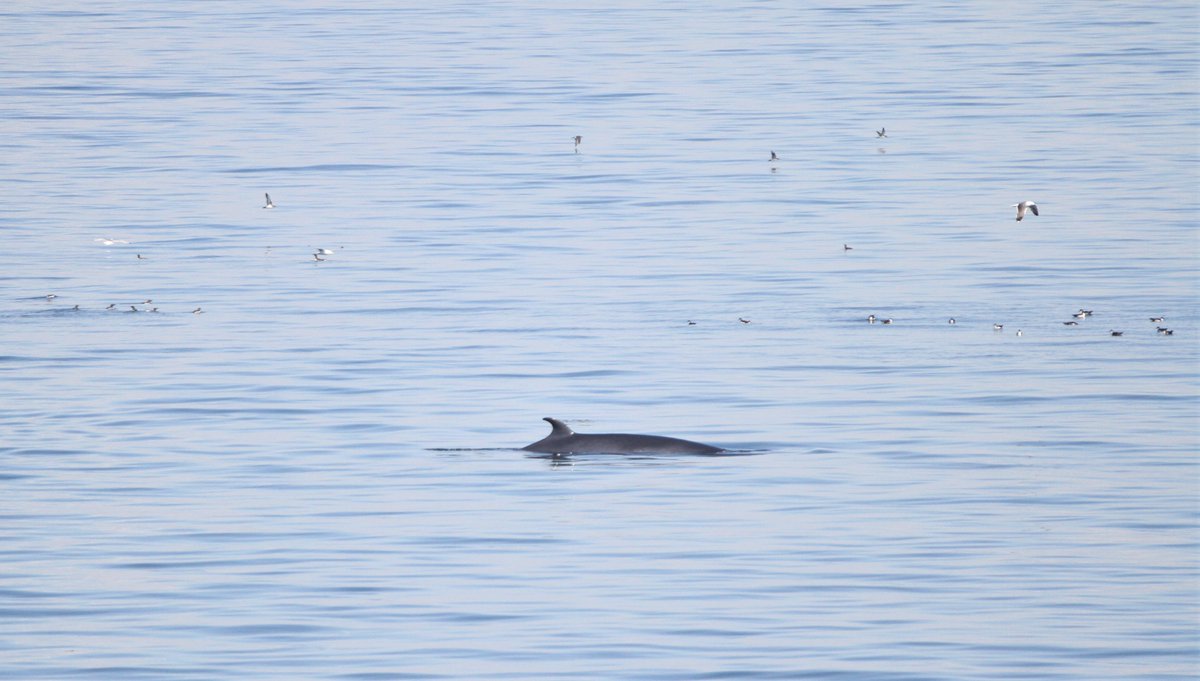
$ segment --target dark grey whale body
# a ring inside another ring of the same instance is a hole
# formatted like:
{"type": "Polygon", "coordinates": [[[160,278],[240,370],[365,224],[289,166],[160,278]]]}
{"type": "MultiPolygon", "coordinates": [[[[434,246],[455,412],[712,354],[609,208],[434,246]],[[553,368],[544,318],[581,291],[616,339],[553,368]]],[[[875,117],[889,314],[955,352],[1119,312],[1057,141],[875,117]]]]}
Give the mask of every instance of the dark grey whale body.
{"type": "Polygon", "coordinates": [[[582,434],[574,432],[560,420],[547,417],[543,419],[551,424],[552,432],[545,438],[522,448],[527,451],[556,454],[717,454],[727,450],[700,443],[672,437],[650,435],[624,434],[582,434]]]}

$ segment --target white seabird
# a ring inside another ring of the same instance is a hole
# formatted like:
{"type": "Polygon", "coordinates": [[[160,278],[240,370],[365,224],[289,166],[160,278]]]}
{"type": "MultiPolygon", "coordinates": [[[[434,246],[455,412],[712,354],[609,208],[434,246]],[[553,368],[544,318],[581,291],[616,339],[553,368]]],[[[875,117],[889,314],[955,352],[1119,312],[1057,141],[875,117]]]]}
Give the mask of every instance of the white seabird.
{"type": "Polygon", "coordinates": [[[1027,211],[1032,211],[1033,215],[1038,216],[1039,214],[1037,205],[1032,201],[1027,200],[1017,204],[1013,204],[1013,207],[1017,208],[1017,212],[1016,221],[1022,221],[1027,211]]]}

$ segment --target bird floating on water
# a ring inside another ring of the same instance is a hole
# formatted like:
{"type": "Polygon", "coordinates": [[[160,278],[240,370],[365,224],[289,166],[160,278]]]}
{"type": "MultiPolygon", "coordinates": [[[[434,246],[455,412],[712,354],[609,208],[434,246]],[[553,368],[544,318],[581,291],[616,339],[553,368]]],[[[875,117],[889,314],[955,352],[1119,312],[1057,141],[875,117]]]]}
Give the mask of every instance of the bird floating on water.
{"type": "Polygon", "coordinates": [[[995,323],[993,325],[993,330],[996,331],[1002,331],[1004,327],[1003,324],[995,323]]]}
{"type": "Polygon", "coordinates": [[[893,319],[891,318],[886,318],[882,320],[882,324],[889,325],[893,323],[893,319]]]}
{"type": "Polygon", "coordinates": [[[1110,331],[1110,335],[1114,337],[1119,337],[1123,335],[1123,331],[1111,330],[1110,331]]]}
{"type": "Polygon", "coordinates": [[[953,318],[949,318],[948,323],[948,324],[953,325],[957,324],[956,323],[956,319],[952,317],[953,318]]]}
{"type": "Polygon", "coordinates": [[[1017,212],[1016,221],[1022,221],[1025,216],[1027,211],[1032,211],[1033,215],[1038,216],[1039,214],[1037,205],[1032,201],[1026,200],[1012,206],[1017,208],[1017,212]]]}
{"type": "Polygon", "coordinates": [[[270,198],[269,193],[265,193],[265,205],[261,208],[267,209],[271,209],[275,208],[275,205],[270,198]]]}
{"type": "Polygon", "coordinates": [[[1162,316],[1156,316],[1158,317],[1153,317],[1149,318],[1149,321],[1157,323],[1160,323],[1164,321],[1164,317],[1162,316]]]}
{"type": "Polygon", "coordinates": [[[741,317],[737,318],[741,323],[746,324],[750,324],[751,320],[741,317]]]}
{"type": "Polygon", "coordinates": [[[1078,326],[1078,322],[1071,320],[1073,321],[1070,321],[1062,322],[1063,325],[1068,326],[1078,326]]]}
{"type": "Polygon", "coordinates": [[[1018,329],[1015,334],[1017,337],[1021,337],[1023,334],[1022,330],[1018,329]]]}
{"type": "Polygon", "coordinates": [[[576,135],[573,139],[576,153],[578,153],[578,148],[581,143],[582,139],[582,135],[576,135]]]}
{"type": "Polygon", "coordinates": [[[875,323],[877,318],[874,314],[870,314],[867,319],[868,323],[873,324],[875,323]]]}

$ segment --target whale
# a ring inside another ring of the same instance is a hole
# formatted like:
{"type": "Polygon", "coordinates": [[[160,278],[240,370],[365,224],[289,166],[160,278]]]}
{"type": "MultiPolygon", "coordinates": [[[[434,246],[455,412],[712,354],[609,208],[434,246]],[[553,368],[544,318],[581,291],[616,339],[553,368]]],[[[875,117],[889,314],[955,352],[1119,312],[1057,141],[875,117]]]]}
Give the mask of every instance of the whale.
{"type": "Polygon", "coordinates": [[[684,454],[707,455],[722,453],[724,449],[697,442],[667,436],[630,434],[591,434],[577,433],[559,419],[544,417],[552,429],[548,436],[522,448],[526,451],[559,455],[570,454],[684,454]]]}

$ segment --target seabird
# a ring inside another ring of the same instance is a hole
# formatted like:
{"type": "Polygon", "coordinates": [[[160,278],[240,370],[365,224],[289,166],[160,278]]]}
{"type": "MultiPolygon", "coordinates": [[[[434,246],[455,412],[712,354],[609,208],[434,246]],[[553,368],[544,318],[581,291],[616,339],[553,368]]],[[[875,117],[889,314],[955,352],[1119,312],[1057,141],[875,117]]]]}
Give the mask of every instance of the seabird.
{"type": "Polygon", "coordinates": [[[77,303],[73,308],[73,310],[78,311],[80,310],[80,307],[77,303]]]}
{"type": "Polygon", "coordinates": [[[1036,204],[1032,201],[1027,201],[1012,205],[1017,208],[1017,212],[1016,221],[1021,221],[1025,216],[1027,210],[1031,211],[1035,216],[1039,216],[1038,208],[1036,204]]]}
{"type": "Polygon", "coordinates": [[[48,300],[52,300],[58,297],[56,294],[48,294],[44,297],[48,300]]]}
{"type": "Polygon", "coordinates": [[[266,204],[262,207],[265,209],[271,209],[275,208],[275,206],[270,198],[269,193],[265,193],[265,198],[266,204]]]}
{"type": "Polygon", "coordinates": [[[326,260],[325,259],[321,257],[319,253],[314,253],[313,256],[315,261],[319,262],[323,262],[326,260]]]}
{"type": "Polygon", "coordinates": [[[1165,329],[1161,331],[1162,336],[1163,335],[1173,335],[1173,330],[1169,329],[1165,329]]]}
{"type": "Polygon", "coordinates": [[[192,314],[201,314],[205,312],[200,308],[202,307],[198,307],[192,311],[192,314]]]}
{"type": "Polygon", "coordinates": [[[952,317],[948,320],[948,324],[952,325],[956,324],[956,319],[952,317]]]}
{"type": "Polygon", "coordinates": [[[324,248],[317,248],[315,255],[331,255],[335,253],[332,250],[324,248]]]}
{"type": "Polygon", "coordinates": [[[130,312],[139,312],[139,311],[136,306],[132,305],[130,305],[130,312]]]}
{"type": "Polygon", "coordinates": [[[1116,337],[1122,336],[1123,335],[1123,331],[1110,330],[1110,335],[1116,337]]]}
{"type": "Polygon", "coordinates": [[[1156,317],[1153,317],[1149,318],[1149,321],[1157,323],[1160,323],[1164,321],[1164,317],[1160,316],[1156,317]]]}
{"type": "Polygon", "coordinates": [[[770,153],[771,155],[769,160],[773,162],[781,160],[773,150],[770,153]]]}
{"type": "Polygon", "coordinates": [[[1020,338],[1023,334],[1021,330],[1019,329],[1018,329],[1015,335],[1020,338]]]}
{"type": "Polygon", "coordinates": [[[853,247],[851,247],[846,244],[844,244],[843,247],[844,251],[854,250],[853,249],[853,247]]]}
{"type": "Polygon", "coordinates": [[[687,325],[696,325],[696,322],[691,320],[690,319],[687,323],[687,325]]]}
{"type": "Polygon", "coordinates": [[[751,322],[751,320],[741,317],[737,318],[741,323],[746,324],[752,323],[751,322]]]}
{"type": "Polygon", "coordinates": [[[1062,322],[1063,325],[1068,326],[1078,326],[1078,322],[1071,320],[1073,321],[1070,321],[1062,322]]]}
{"type": "Polygon", "coordinates": [[[1075,318],[1079,319],[1083,319],[1089,316],[1085,311],[1081,310],[1081,311],[1073,315],[1075,318]]]}
{"type": "Polygon", "coordinates": [[[146,258],[140,254],[137,254],[137,259],[140,260],[144,260],[148,258],[146,258]]]}
{"type": "Polygon", "coordinates": [[[109,304],[105,309],[107,310],[111,310],[115,309],[116,304],[109,304]]]}
{"type": "Polygon", "coordinates": [[[879,138],[883,138],[887,137],[886,133],[886,129],[885,127],[881,127],[880,131],[876,131],[877,137],[879,138]]]}
{"type": "Polygon", "coordinates": [[[1003,330],[1003,324],[995,323],[993,325],[993,330],[995,331],[999,331],[1003,330]]]}
{"type": "Polygon", "coordinates": [[[874,314],[870,314],[867,319],[867,320],[870,324],[874,324],[876,321],[876,317],[874,314]]]}
{"type": "Polygon", "coordinates": [[[1087,316],[1091,316],[1093,314],[1093,310],[1086,310],[1082,308],[1080,308],[1079,313],[1085,317],[1087,316]]]}
{"type": "Polygon", "coordinates": [[[893,320],[890,318],[886,318],[882,320],[882,324],[889,325],[893,323],[893,320]]]}

